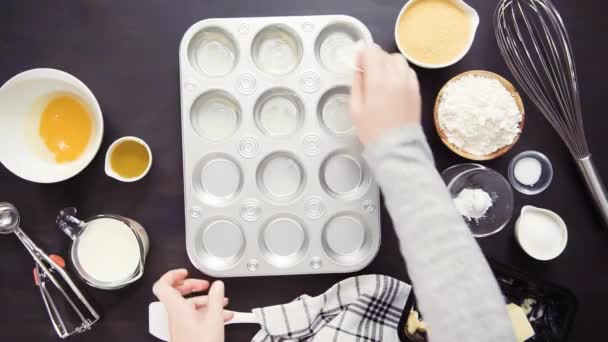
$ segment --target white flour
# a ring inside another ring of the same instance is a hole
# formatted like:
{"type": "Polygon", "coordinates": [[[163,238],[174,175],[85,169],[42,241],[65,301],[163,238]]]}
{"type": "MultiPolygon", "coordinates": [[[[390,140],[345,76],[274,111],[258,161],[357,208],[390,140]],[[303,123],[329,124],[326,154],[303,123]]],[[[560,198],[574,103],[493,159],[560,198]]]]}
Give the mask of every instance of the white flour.
{"type": "Polygon", "coordinates": [[[487,77],[469,75],[456,80],[448,84],[439,104],[438,113],[439,124],[450,143],[469,153],[482,156],[492,153],[505,146],[512,144],[520,131],[519,126],[522,116],[513,96],[498,80],[487,77]]]}
{"type": "Polygon", "coordinates": [[[462,190],[454,200],[454,203],[459,213],[468,219],[480,219],[484,217],[487,211],[493,204],[492,199],[488,193],[481,189],[471,189],[467,188],[462,190]]]}

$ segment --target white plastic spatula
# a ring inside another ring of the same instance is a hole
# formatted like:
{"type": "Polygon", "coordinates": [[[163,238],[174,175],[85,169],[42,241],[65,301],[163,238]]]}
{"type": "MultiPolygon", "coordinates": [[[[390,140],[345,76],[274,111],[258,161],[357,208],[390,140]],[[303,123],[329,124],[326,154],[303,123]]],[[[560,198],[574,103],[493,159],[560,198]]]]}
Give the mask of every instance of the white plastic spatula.
{"type": "MultiPolygon", "coordinates": [[[[160,302],[154,302],[149,305],[149,333],[157,338],[165,341],[169,341],[169,330],[167,314],[163,304],[160,302]]],[[[233,324],[260,324],[258,317],[251,313],[234,312],[234,318],[224,324],[226,325],[233,324]]]]}

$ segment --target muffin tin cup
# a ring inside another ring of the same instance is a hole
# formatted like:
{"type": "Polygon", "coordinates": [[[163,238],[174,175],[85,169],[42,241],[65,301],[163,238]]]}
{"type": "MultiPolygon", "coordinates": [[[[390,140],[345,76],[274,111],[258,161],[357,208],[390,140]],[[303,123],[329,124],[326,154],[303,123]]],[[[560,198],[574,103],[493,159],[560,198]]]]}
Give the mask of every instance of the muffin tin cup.
{"type": "Polygon", "coordinates": [[[193,243],[196,251],[196,261],[195,265],[205,265],[206,268],[218,271],[231,269],[241,260],[246,249],[246,243],[245,233],[241,225],[232,218],[218,216],[212,217],[201,224],[195,230],[193,243]]]}
{"type": "Polygon", "coordinates": [[[366,191],[370,184],[371,180],[371,173],[366,165],[365,161],[359,156],[344,150],[337,150],[328,155],[321,165],[319,177],[322,186],[325,192],[338,199],[347,200],[356,200],[366,191]]]}
{"type": "Polygon", "coordinates": [[[188,47],[188,61],[195,70],[201,74],[208,77],[221,77],[226,75],[233,70],[238,61],[239,53],[236,47],[236,43],[233,36],[225,30],[219,27],[210,26],[198,32],[192,39],[188,47]]]}
{"type": "Polygon", "coordinates": [[[374,233],[373,228],[367,226],[364,219],[357,212],[340,212],[333,216],[325,225],[322,232],[322,237],[321,241],[324,253],[333,261],[338,264],[346,266],[350,266],[357,265],[366,260],[368,256],[373,253],[374,243],[374,233]]]}
{"type": "Polygon", "coordinates": [[[303,192],[307,184],[307,175],[303,165],[293,153],[285,151],[278,151],[270,154],[263,159],[256,172],[256,182],[258,190],[267,200],[277,205],[286,204],[290,204],[298,199],[303,192]]]}
{"type": "Polygon", "coordinates": [[[348,101],[350,94],[350,88],[346,86],[341,85],[332,88],[325,92],[319,101],[317,107],[317,119],[321,126],[330,134],[337,136],[345,136],[352,135],[354,131],[354,127],[348,114],[349,103],[348,101]]]}
{"type": "Polygon", "coordinates": [[[264,223],[259,236],[258,243],[261,253],[266,261],[276,268],[289,268],[301,262],[308,252],[310,245],[310,240],[307,226],[302,220],[290,214],[280,214],[270,218],[266,223],[264,223]]]}
{"type": "Polygon", "coordinates": [[[352,23],[344,21],[340,21],[325,27],[319,34],[315,42],[315,54],[318,61],[328,72],[350,74],[352,71],[351,66],[353,62],[353,56],[356,52],[356,47],[355,43],[359,41],[365,40],[363,33],[357,26],[352,23]]]}
{"type": "Polygon", "coordinates": [[[190,111],[190,123],[193,130],[202,138],[215,142],[220,142],[232,136],[239,127],[242,120],[242,111],[237,99],[225,91],[216,89],[209,90],[199,96],[192,105],[190,111]]]}
{"type": "Polygon", "coordinates": [[[180,48],[180,69],[186,229],[186,247],[191,261],[199,270],[217,277],[279,275],[355,272],[368,265],[377,253],[380,242],[379,190],[361,156],[361,148],[348,115],[350,73],[331,63],[343,60],[350,52],[349,41],[372,41],[370,31],[355,18],[334,16],[210,19],[196,23],[185,33],[180,48]],[[221,64],[214,72],[205,63],[205,56],[216,49],[235,65],[221,64]],[[280,63],[270,71],[265,56],[277,45],[280,63]],[[343,50],[334,57],[325,50],[333,44],[343,50]]]}
{"type": "Polygon", "coordinates": [[[192,184],[199,200],[210,206],[218,206],[229,205],[240,193],[243,185],[244,177],[243,172],[237,161],[231,156],[227,154],[215,153],[211,153],[202,158],[197,164],[192,175],[192,184]]]}

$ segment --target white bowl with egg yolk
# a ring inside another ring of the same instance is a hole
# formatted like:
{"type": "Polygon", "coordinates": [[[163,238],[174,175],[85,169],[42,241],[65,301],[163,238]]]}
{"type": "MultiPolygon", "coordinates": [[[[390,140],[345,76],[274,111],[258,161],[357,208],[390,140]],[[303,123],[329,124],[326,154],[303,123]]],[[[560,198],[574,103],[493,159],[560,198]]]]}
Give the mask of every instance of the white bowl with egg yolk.
{"type": "Polygon", "coordinates": [[[102,112],[95,97],[88,87],[78,79],[70,74],[56,69],[41,68],[25,71],[15,76],[6,82],[0,89],[0,162],[10,171],[22,179],[37,183],[54,183],[66,180],[80,173],[92,160],[100,148],[104,128],[102,112]],[[38,133],[44,102],[57,94],[63,94],[76,98],[89,113],[91,126],[91,134],[82,151],[75,160],[58,163],[42,151],[44,144],[41,137],[38,133]]]}
{"type": "MultiPolygon", "coordinates": [[[[411,63],[423,68],[432,69],[437,69],[447,67],[457,63],[466,55],[472,46],[480,20],[479,16],[475,9],[470,6],[462,0],[442,0],[440,1],[458,8],[464,12],[468,18],[470,27],[469,32],[467,37],[463,37],[462,49],[460,53],[454,55],[454,57],[442,62],[434,62],[425,61],[419,58],[414,57],[412,53],[408,53],[406,47],[401,43],[400,34],[400,24],[406,12],[411,9],[413,5],[426,0],[408,0],[401,10],[396,20],[394,33],[395,41],[399,50],[406,58],[411,63]]],[[[436,33],[426,31],[421,33],[420,31],[410,33],[415,35],[430,34],[436,33]]],[[[432,26],[432,20],[424,20],[424,22],[432,26]]],[[[421,27],[415,27],[416,31],[425,29],[421,27]]],[[[440,0],[434,0],[436,3],[440,0]]]]}

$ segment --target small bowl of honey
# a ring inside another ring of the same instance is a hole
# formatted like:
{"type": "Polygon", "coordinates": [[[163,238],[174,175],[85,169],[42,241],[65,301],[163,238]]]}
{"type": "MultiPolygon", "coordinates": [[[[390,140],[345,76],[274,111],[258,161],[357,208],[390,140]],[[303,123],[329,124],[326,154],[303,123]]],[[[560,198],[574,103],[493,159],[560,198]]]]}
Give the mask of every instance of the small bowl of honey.
{"type": "Polygon", "coordinates": [[[88,87],[74,76],[60,70],[43,68],[25,71],[8,80],[0,89],[0,162],[11,172],[21,178],[36,183],[54,183],[66,180],[80,173],[92,160],[100,148],[104,128],[102,112],[95,97],[88,87]]]}
{"type": "Polygon", "coordinates": [[[138,137],[127,136],[119,139],[110,145],[106,154],[105,167],[106,174],[110,177],[123,182],[134,182],[140,180],[148,174],[152,164],[152,154],[151,150],[146,142],[138,137]]]}

